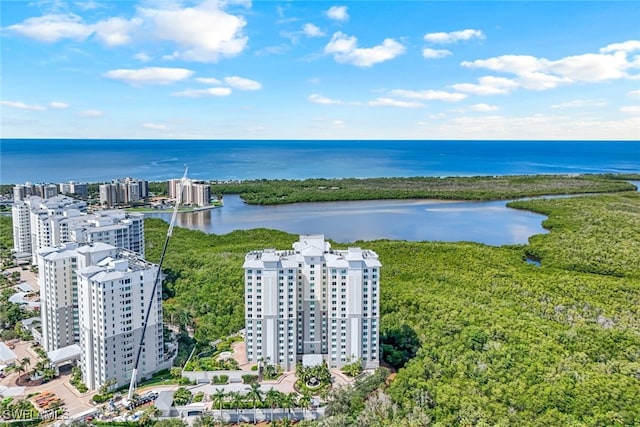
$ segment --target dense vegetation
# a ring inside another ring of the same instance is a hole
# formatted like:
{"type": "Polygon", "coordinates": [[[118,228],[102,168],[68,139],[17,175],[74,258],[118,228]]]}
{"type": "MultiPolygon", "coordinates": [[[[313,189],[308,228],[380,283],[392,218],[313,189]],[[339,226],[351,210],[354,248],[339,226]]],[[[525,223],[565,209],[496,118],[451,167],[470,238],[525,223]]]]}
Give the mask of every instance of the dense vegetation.
{"type": "MultiPolygon", "coordinates": [[[[166,299],[164,304],[165,320],[189,331],[193,327],[196,340],[205,347],[210,347],[208,343],[217,339],[236,332],[244,326],[244,288],[242,264],[246,253],[257,248],[270,247],[289,248],[295,239],[292,235],[282,232],[259,229],[244,231],[238,231],[225,235],[211,235],[196,231],[176,228],[173,233],[164,263],[164,267],[168,277],[164,284],[164,295],[166,299]]],[[[167,223],[160,219],[146,219],[145,225],[147,244],[146,248],[147,258],[152,261],[158,261],[166,235],[167,223]]]]}
{"type": "MultiPolygon", "coordinates": [[[[550,217],[543,223],[552,232],[532,237],[529,245],[494,247],[471,243],[404,242],[386,240],[355,243],[378,252],[383,264],[381,307],[381,329],[384,355],[400,370],[383,394],[371,394],[366,405],[358,395],[318,425],[355,425],[380,426],[411,425],[570,425],[577,426],[640,425],[640,193],[622,192],[615,194],[513,202],[513,207],[538,211],[550,217]],[[541,260],[540,268],[523,261],[528,254],[541,260]]],[[[165,318],[188,329],[194,327],[195,337],[205,348],[208,343],[243,327],[243,262],[246,251],[268,247],[288,249],[298,236],[265,229],[239,231],[220,236],[176,228],[166,257],[165,318]]],[[[168,225],[160,219],[145,220],[148,259],[157,261],[168,225]]]]}
{"type": "Polygon", "coordinates": [[[533,175],[529,176],[497,176],[451,177],[442,178],[434,177],[343,179],[269,180],[256,180],[228,183],[212,183],[212,194],[240,194],[243,200],[250,204],[260,204],[264,205],[322,201],[433,198],[439,199],[482,200],[507,199],[541,195],[628,191],[634,189],[633,185],[614,175],[533,175]]]}
{"type": "MultiPolygon", "coordinates": [[[[616,194],[518,202],[513,206],[545,212],[551,233],[533,237],[530,245],[492,247],[471,243],[448,243],[381,241],[356,243],[377,251],[383,263],[382,331],[399,366],[412,356],[385,392],[389,398],[377,396],[389,406],[389,411],[368,413],[368,425],[396,425],[416,420],[428,421],[434,425],[640,425],[640,267],[637,261],[640,238],[640,195],[631,191],[616,194]],[[528,253],[541,259],[541,268],[523,261],[528,253]]],[[[261,229],[234,232],[220,237],[176,228],[165,263],[173,280],[167,285],[168,305],[194,324],[196,339],[205,343],[243,327],[243,305],[242,261],[247,250],[266,247],[289,248],[298,236],[261,229]]],[[[148,254],[157,257],[167,226],[162,220],[147,220],[148,254]]],[[[358,422],[360,415],[342,416],[338,417],[343,426],[358,422]]]]}

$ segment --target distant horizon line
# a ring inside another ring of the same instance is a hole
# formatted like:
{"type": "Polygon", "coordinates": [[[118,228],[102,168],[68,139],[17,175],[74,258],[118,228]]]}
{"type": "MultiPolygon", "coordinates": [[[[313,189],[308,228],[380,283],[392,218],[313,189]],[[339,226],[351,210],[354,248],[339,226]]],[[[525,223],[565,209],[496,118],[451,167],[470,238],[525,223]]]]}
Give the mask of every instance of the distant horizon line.
{"type": "Polygon", "coordinates": [[[9,138],[0,137],[0,141],[9,140],[52,140],[57,141],[61,140],[70,141],[129,141],[133,140],[138,141],[237,141],[267,142],[274,141],[316,141],[320,142],[333,141],[370,142],[384,141],[385,142],[393,141],[402,142],[640,142],[640,139],[613,139],[609,140],[605,139],[385,139],[368,139],[364,138],[352,139],[308,139],[304,138],[298,139],[289,138],[275,139],[251,139],[229,138],[225,139],[219,138],[212,139],[200,138],[99,138],[76,138],[55,137],[39,138],[35,137],[9,138]]]}

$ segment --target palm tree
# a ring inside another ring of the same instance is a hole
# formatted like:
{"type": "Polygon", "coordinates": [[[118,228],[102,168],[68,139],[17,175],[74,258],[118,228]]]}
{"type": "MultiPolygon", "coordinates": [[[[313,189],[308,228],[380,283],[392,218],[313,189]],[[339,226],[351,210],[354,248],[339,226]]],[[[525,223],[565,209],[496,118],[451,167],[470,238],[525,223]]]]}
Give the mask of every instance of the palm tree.
{"type": "Polygon", "coordinates": [[[275,407],[279,406],[282,400],[282,393],[272,388],[267,391],[265,396],[265,400],[271,409],[270,421],[273,422],[273,414],[275,407]]]}
{"type": "Polygon", "coordinates": [[[28,357],[23,357],[25,358],[21,359],[20,364],[26,367],[27,365],[28,367],[31,363],[31,359],[28,357]]]}
{"type": "Polygon", "coordinates": [[[217,422],[214,418],[211,413],[207,412],[206,412],[204,413],[203,413],[195,419],[193,423],[193,427],[211,427],[216,426],[217,422]]]}
{"type": "Polygon", "coordinates": [[[220,411],[222,411],[223,407],[224,400],[226,396],[226,395],[223,389],[221,389],[217,388],[214,394],[211,395],[211,398],[214,403],[214,404],[218,402],[220,411]]]}
{"type": "Polygon", "coordinates": [[[254,424],[258,423],[257,422],[257,402],[262,402],[262,392],[258,383],[252,383],[248,389],[247,397],[251,400],[253,404],[254,414],[254,424]]]}
{"type": "Polygon", "coordinates": [[[235,391],[230,393],[231,402],[232,404],[236,409],[237,421],[239,418],[239,411],[240,407],[244,401],[244,398],[239,392],[235,391]]]}
{"type": "Polygon", "coordinates": [[[47,367],[49,368],[45,368],[42,373],[45,381],[49,381],[55,378],[56,376],[56,369],[52,367],[47,367]]]}
{"type": "Polygon", "coordinates": [[[33,371],[33,374],[36,375],[39,373],[42,373],[47,367],[47,363],[43,360],[39,360],[36,364],[33,371]]]}
{"type": "Polygon", "coordinates": [[[306,417],[306,410],[310,408],[311,402],[311,396],[308,392],[304,392],[302,396],[300,397],[298,401],[298,405],[303,408],[303,414],[305,414],[305,419],[306,417]]]}
{"type": "Polygon", "coordinates": [[[138,424],[141,426],[147,426],[152,425],[154,420],[162,414],[160,410],[153,405],[149,405],[144,408],[143,412],[138,420],[138,424]]]}
{"type": "Polygon", "coordinates": [[[287,419],[291,418],[290,417],[291,410],[295,405],[296,403],[294,393],[286,393],[288,394],[283,394],[282,399],[280,403],[283,408],[287,409],[287,419]]]}
{"type": "Polygon", "coordinates": [[[10,369],[14,371],[18,374],[18,380],[20,377],[21,373],[27,372],[25,367],[22,363],[18,363],[20,364],[15,365],[10,369]]]}

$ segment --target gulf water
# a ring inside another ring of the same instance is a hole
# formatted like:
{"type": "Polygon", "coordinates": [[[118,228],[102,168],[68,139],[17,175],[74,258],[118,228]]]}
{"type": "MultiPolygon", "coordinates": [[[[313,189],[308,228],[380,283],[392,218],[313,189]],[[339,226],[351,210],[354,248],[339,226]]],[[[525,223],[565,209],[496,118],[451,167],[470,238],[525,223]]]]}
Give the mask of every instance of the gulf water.
{"type": "MultiPolygon", "coordinates": [[[[189,165],[189,177],[210,180],[334,178],[349,177],[468,176],[489,175],[608,173],[640,173],[640,143],[612,141],[326,141],[208,141],[128,140],[2,140],[0,148],[0,184],[31,182],[106,182],[126,176],[156,181],[182,177],[185,165],[189,165]]],[[[244,204],[237,195],[227,195],[224,208],[178,215],[177,226],[223,235],[236,229],[271,228],[298,234],[320,234],[339,242],[382,239],[418,241],[471,241],[493,245],[526,243],[531,234],[546,233],[541,224],[545,217],[534,213],[506,208],[506,201],[477,202],[418,200],[397,200],[307,203],[273,206],[254,206],[244,204]]],[[[169,221],[170,214],[146,214],[169,221]]]]}
{"type": "Polygon", "coordinates": [[[640,173],[640,142],[636,141],[329,141],[286,140],[261,141],[149,140],[91,140],[1,139],[0,144],[0,184],[32,182],[107,182],[117,178],[130,177],[158,181],[182,176],[185,164],[189,166],[189,177],[199,179],[232,180],[255,179],[301,179],[308,178],[442,176],[508,175],[521,174],[624,173],[640,173]]]}

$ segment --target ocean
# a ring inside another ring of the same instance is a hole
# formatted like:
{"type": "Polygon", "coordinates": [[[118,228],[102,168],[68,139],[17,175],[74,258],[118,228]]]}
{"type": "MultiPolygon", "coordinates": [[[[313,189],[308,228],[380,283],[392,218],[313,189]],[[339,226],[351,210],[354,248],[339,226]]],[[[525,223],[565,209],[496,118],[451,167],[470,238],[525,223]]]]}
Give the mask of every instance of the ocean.
{"type": "Polygon", "coordinates": [[[129,177],[158,181],[182,176],[186,164],[189,168],[189,178],[213,180],[333,178],[352,177],[463,176],[531,174],[616,173],[640,173],[640,141],[342,141],[276,140],[268,141],[240,140],[96,140],[30,139],[1,139],[0,144],[0,184],[63,182],[71,180],[78,182],[106,182],[118,178],[129,177]]]}

